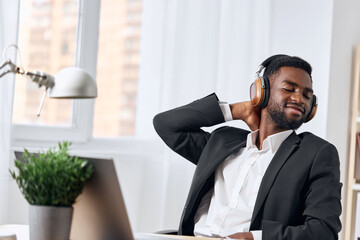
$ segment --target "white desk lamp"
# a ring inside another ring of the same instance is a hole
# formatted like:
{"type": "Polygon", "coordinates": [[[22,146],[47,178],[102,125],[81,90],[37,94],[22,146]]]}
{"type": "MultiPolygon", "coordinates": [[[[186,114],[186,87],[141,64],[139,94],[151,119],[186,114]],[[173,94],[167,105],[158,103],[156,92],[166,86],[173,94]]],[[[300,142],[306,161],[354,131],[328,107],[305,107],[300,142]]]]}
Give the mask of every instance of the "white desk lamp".
{"type": "MultiPolygon", "coordinates": [[[[40,71],[36,71],[30,72],[26,71],[21,67],[17,66],[9,60],[5,60],[0,66],[0,70],[4,68],[6,70],[0,74],[0,78],[9,73],[13,73],[27,76],[40,87],[45,86],[45,92],[42,98],[37,115],[39,116],[46,96],[47,91],[49,90],[49,97],[52,98],[64,99],[83,98],[97,98],[97,88],[95,80],[86,72],[80,68],[72,67],[66,68],[61,70],[54,76],[44,72],[40,71]]],[[[12,46],[16,48],[18,47],[15,45],[9,45],[4,51],[4,59],[5,57],[5,53],[7,49],[12,46]]]]}

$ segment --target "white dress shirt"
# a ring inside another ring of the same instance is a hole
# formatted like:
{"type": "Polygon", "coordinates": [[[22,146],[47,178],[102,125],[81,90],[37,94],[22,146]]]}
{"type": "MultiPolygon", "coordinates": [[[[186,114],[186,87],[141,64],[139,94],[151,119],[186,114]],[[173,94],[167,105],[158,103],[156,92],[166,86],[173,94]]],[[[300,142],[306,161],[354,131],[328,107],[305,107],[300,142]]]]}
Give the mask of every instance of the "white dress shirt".
{"type": "MultiPolygon", "coordinates": [[[[267,168],[279,147],[282,143],[294,130],[284,131],[267,137],[264,141],[260,151],[255,144],[258,133],[258,130],[248,134],[246,146],[228,157],[220,164],[215,173],[215,181],[214,188],[205,194],[199,206],[194,219],[195,223],[194,232],[195,236],[214,237],[223,237],[240,232],[249,232],[252,214],[261,182],[267,168]]],[[[224,115],[226,121],[232,120],[230,109],[228,104],[219,103],[224,115]]],[[[262,240],[262,231],[252,231],[255,240],[262,240]]]]}

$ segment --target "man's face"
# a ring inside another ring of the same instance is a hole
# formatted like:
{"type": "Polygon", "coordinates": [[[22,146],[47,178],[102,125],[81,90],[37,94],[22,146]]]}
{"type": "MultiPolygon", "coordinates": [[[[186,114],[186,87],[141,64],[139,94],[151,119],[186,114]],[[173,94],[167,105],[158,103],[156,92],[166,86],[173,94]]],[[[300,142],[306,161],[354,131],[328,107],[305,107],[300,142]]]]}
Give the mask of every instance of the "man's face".
{"type": "Polygon", "coordinates": [[[269,79],[270,83],[270,95],[268,105],[266,108],[269,115],[272,121],[278,128],[285,129],[296,129],[300,127],[303,122],[305,122],[307,114],[310,108],[311,99],[313,95],[312,84],[311,79],[307,72],[299,68],[291,67],[281,67],[278,73],[273,76],[269,79]]]}

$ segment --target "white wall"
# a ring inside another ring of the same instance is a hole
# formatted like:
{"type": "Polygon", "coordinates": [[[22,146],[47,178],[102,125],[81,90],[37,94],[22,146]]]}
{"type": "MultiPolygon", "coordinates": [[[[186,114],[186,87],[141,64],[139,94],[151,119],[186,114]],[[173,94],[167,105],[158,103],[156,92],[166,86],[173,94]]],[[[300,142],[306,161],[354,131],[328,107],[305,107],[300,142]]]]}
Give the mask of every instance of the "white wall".
{"type": "MultiPolygon", "coordinates": [[[[347,188],[347,164],[350,136],[350,112],[352,100],[352,85],[354,64],[355,46],[360,43],[360,15],[358,14],[360,9],[360,1],[354,0],[349,0],[345,1],[335,0],[334,6],[332,32],[331,53],[329,68],[329,93],[328,101],[329,109],[327,117],[327,139],[336,145],[341,159],[341,179],[344,184],[343,189],[343,193],[344,203],[346,203],[346,196],[345,191],[347,188]]],[[[343,204],[343,213],[345,213],[345,205],[343,204]]]]}
{"type": "Polygon", "coordinates": [[[360,16],[358,13],[360,9],[360,2],[356,0],[347,0],[345,5],[342,1],[335,1],[334,7],[331,49],[331,56],[329,66],[329,93],[328,101],[329,109],[327,119],[327,138],[337,146],[342,162],[342,169],[343,177],[346,177],[346,160],[348,156],[348,143],[350,138],[349,131],[350,118],[349,118],[352,100],[352,87],[355,46],[360,43],[360,16]]]}

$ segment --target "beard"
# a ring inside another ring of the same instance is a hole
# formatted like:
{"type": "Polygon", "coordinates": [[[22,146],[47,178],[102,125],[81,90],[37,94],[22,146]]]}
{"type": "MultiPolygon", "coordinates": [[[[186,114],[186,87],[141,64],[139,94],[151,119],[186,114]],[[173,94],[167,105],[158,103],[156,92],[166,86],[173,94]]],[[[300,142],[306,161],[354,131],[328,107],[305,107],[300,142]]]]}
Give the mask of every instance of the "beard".
{"type": "Polygon", "coordinates": [[[305,113],[302,118],[298,120],[292,120],[287,118],[284,110],[285,106],[286,105],[282,106],[278,103],[274,101],[269,101],[269,103],[267,107],[267,110],[273,122],[277,124],[279,128],[286,129],[290,129],[294,130],[298,129],[305,121],[306,115],[305,113]]]}

